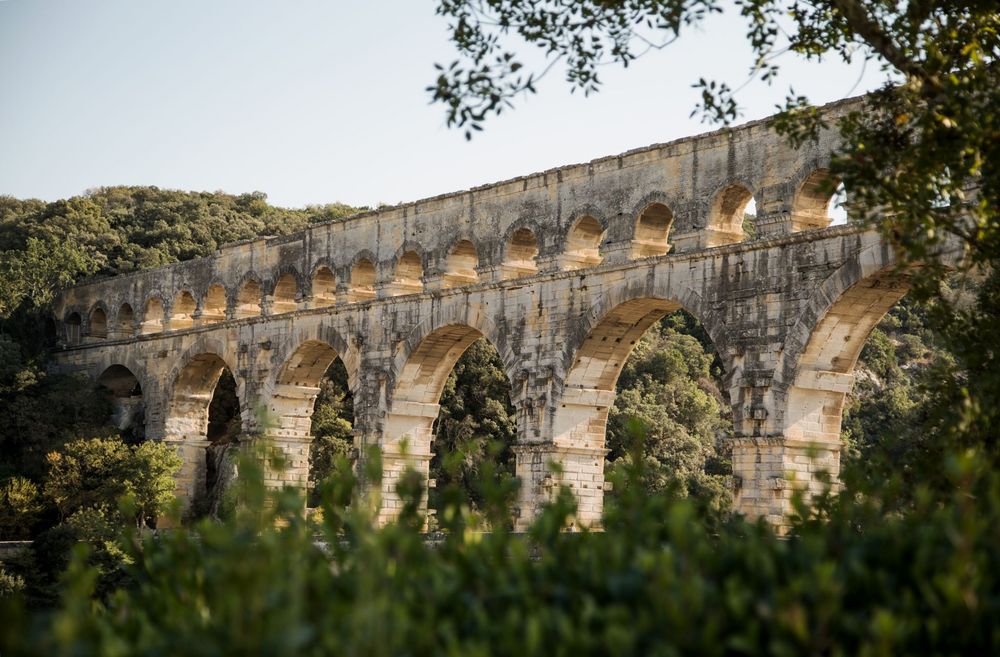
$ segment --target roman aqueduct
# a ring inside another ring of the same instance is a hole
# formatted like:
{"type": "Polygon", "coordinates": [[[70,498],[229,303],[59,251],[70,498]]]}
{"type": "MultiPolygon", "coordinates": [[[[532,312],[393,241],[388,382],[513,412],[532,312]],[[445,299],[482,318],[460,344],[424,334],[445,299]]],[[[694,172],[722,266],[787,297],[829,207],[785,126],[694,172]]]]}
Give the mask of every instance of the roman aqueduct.
{"type": "MultiPolygon", "coordinates": [[[[599,522],[604,497],[605,427],[620,370],[639,336],[663,315],[683,307],[705,326],[721,359],[734,422],[733,455],[737,506],[742,512],[781,523],[795,489],[820,486],[819,472],[839,473],[841,412],[860,350],[874,325],[907,290],[906,277],[894,268],[894,254],[874,228],[858,223],[830,226],[830,159],[840,136],[827,129],[816,143],[795,151],[763,121],[351,217],[286,236],[228,245],[210,257],[92,282],[63,291],[55,305],[62,342],[56,357],[61,367],[86,373],[105,384],[126,405],[141,392],[147,436],[175,444],[184,459],[177,493],[189,501],[205,483],[208,407],[222,371],[229,369],[236,381],[244,434],[267,437],[287,455],[290,468],[270,475],[272,485],[306,485],[311,416],[321,377],[336,358],[343,359],[355,401],[355,447],[380,446],[384,458],[380,517],[391,518],[400,508],[394,485],[406,466],[427,474],[441,390],[454,364],[468,346],[483,336],[495,346],[503,361],[517,414],[516,475],[522,480],[516,523],[522,527],[560,483],[570,486],[579,500],[579,523],[599,522]],[[744,210],[753,198],[757,209],[751,238],[744,229],[744,210]]],[[[823,107],[830,117],[849,110],[851,100],[823,107]]]]}

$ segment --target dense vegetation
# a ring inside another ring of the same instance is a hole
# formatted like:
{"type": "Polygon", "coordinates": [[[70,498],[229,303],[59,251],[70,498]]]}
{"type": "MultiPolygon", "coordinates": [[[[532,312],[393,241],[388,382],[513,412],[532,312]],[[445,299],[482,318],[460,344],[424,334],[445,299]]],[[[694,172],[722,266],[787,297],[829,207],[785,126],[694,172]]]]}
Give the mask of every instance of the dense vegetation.
{"type": "MultiPolygon", "coordinates": [[[[7,584],[27,579],[33,599],[43,604],[52,600],[54,585],[77,539],[86,539],[98,547],[96,561],[108,579],[124,561],[113,541],[122,525],[145,526],[167,511],[172,499],[173,473],[178,466],[175,455],[162,445],[142,441],[141,425],[118,428],[112,424],[109,393],[75,377],[47,372],[43,315],[55,289],[89,275],[107,276],[209,254],[225,243],[263,235],[291,233],[315,222],[334,220],[357,210],[338,204],[292,211],[268,205],[263,194],[190,193],[146,187],[110,187],[54,203],[0,197],[0,539],[37,539],[31,553],[15,566],[21,573],[16,577],[5,575],[7,584]],[[132,511],[124,515],[118,504],[123,496],[131,499],[132,511]]],[[[232,425],[234,399],[220,393],[213,404],[216,439],[232,440],[240,427],[232,425]]],[[[232,391],[231,378],[219,387],[232,391]]]]}

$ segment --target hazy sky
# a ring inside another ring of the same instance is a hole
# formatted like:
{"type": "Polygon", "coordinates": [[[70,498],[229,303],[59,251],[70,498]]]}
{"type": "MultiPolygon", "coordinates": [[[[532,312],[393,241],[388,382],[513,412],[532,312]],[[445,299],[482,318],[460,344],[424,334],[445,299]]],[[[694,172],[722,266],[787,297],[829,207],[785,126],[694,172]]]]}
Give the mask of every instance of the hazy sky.
{"type": "MultiPolygon", "coordinates": [[[[488,122],[486,132],[467,142],[460,131],[445,128],[443,108],[431,105],[425,88],[435,80],[434,62],[449,62],[454,56],[433,0],[358,1],[310,0],[0,0],[0,194],[53,200],[102,185],[139,184],[190,190],[264,191],[274,204],[292,206],[339,201],[359,205],[408,201],[611,154],[712,129],[688,117],[697,97],[690,84],[702,76],[744,83],[750,61],[742,27],[733,11],[662,51],[652,53],[627,69],[606,67],[602,93],[588,98],[570,93],[559,74],[544,79],[538,95],[520,101],[515,111],[488,122]]],[[[880,81],[873,65],[859,82],[862,66],[804,64],[786,57],[786,78],[774,88],[752,83],[739,95],[747,120],[769,115],[790,84],[819,103],[870,90],[880,81]]]]}

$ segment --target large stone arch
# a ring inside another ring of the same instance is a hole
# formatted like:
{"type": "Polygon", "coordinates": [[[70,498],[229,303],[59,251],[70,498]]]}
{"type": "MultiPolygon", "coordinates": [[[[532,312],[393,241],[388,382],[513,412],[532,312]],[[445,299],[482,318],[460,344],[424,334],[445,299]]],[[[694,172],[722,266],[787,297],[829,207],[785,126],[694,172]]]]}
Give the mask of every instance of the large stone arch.
{"type": "Polygon", "coordinates": [[[340,358],[347,369],[349,387],[356,392],[359,381],[359,356],[333,327],[317,324],[312,326],[293,329],[292,334],[272,356],[272,371],[262,392],[266,415],[263,432],[271,447],[276,448],[284,457],[284,468],[280,471],[265,467],[265,483],[271,487],[292,486],[304,492],[308,483],[312,419],[315,404],[323,377],[334,361],[340,358]]]}
{"type": "Polygon", "coordinates": [[[888,244],[880,243],[868,247],[851,257],[819,286],[786,337],[779,368],[775,376],[775,392],[778,402],[776,424],[786,439],[834,445],[839,443],[844,398],[853,386],[853,371],[859,355],[871,332],[886,313],[905,295],[909,288],[908,275],[898,268],[895,256],[888,244]]]}
{"type": "Polygon", "coordinates": [[[603,291],[570,330],[561,359],[561,368],[557,374],[562,381],[573,367],[578,351],[588,336],[617,308],[628,302],[648,299],[672,303],[678,308],[689,312],[702,324],[723,360],[724,376],[727,383],[733,378],[735,367],[725,356],[729,335],[725,320],[721,312],[710,307],[698,291],[686,285],[674,286],[668,277],[647,276],[640,284],[627,279],[603,291]]]}
{"type": "Polygon", "coordinates": [[[496,348],[504,364],[504,370],[513,389],[513,376],[517,363],[500,339],[501,335],[491,321],[479,312],[465,313],[454,311],[440,314],[416,327],[403,342],[393,362],[393,380],[386,392],[386,412],[380,432],[380,447],[382,452],[383,474],[380,493],[380,520],[386,521],[397,516],[402,504],[395,490],[396,485],[404,471],[411,468],[427,479],[431,460],[434,423],[440,411],[439,402],[447,379],[462,354],[478,339],[485,338],[496,348]]]}
{"type": "MultiPolygon", "coordinates": [[[[216,357],[225,368],[235,375],[238,371],[236,362],[225,341],[217,337],[203,335],[187,348],[171,368],[166,378],[167,384],[164,388],[164,397],[167,405],[164,415],[164,434],[166,438],[175,435],[185,436],[189,434],[184,423],[172,428],[170,415],[171,405],[190,389],[196,394],[202,394],[207,386],[209,392],[209,399],[205,403],[206,408],[212,391],[222,371],[221,366],[214,380],[206,380],[203,385],[192,386],[194,380],[183,380],[182,376],[200,356],[208,355],[216,357]]],[[[244,382],[237,376],[237,381],[240,391],[241,403],[243,400],[244,382]]]]}
{"type": "Polygon", "coordinates": [[[177,483],[175,493],[185,513],[197,497],[204,493],[206,484],[209,413],[209,407],[218,382],[224,371],[228,369],[235,377],[242,421],[246,424],[248,411],[245,402],[245,382],[241,376],[235,376],[238,372],[223,340],[208,336],[200,336],[184,353],[171,370],[168,379],[169,383],[162,397],[164,405],[162,412],[162,440],[175,446],[182,461],[181,468],[176,477],[177,483]]]}
{"type": "Polygon", "coordinates": [[[508,334],[504,331],[477,305],[468,303],[464,297],[436,307],[433,313],[409,331],[405,337],[398,343],[387,388],[387,395],[390,400],[400,374],[414,352],[425,340],[431,334],[441,328],[449,326],[465,326],[475,330],[488,340],[496,349],[503,363],[505,372],[512,384],[518,377],[523,364],[510,348],[507,340],[508,334]]]}
{"type": "Polygon", "coordinates": [[[546,495],[540,491],[548,477],[546,459],[559,462],[561,469],[560,481],[574,492],[578,505],[576,523],[583,525],[599,525],[603,513],[605,444],[608,415],[616,396],[617,381],[628,358],[643,334],[665,315],[679,309],[687,310],[701,323],[712,340],[728,374],[733,365],[725,360],[726,326],[721,317],[708,308],[699,294],[687,286],[672,287],[669,278],[658,279],[652,275],[637,283],[620,283],[605,291],[569,331],[545,420],[545,434],[551,442],[544,446],[524,446],[519,450],[518,475],[523,480],[521,508],[531,515],[546,495]]]}
{"type": "Polygon", "coordinates": [[[87,370],[87,376],[96,383],[105,371],[115,366],[122,367],[130,371],[137,380],[144,393],[154,392],[160,390],[159,380],[148,372],[145,361],[138,358],[129,350],[116,350],[112,358],[93,363],[87,370]]]}

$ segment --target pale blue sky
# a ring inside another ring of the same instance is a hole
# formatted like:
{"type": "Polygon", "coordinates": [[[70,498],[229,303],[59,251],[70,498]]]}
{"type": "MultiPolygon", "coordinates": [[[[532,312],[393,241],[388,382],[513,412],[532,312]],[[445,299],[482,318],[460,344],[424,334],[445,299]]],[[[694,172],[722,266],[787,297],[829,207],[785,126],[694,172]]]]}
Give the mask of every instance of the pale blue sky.
{"type": "MultiPolygon", "coordinates": [[[[292,206],[339,201],[360,205],[408,201],[619,152],[712,129],[688,117],[697,97],[690,84],[703,75],[743,83],[750,61],[741,24],[732,11],[662,51],[653,52],[628,69],[606,68],[602,93],[588,98],[570,92],[558,73],[545,78],[538,95],[520,101],[516,110],[488,122],[486,132],[467,142],[460,131],[445,128],[443,108],[430,105],[426,87],[435,79],[434,63],[451,61],[453,54],[434,0],[337,1],[331,0],[0,0],[0,194],[54,200],[101,185],[139,184],[190,190],[264,191],[274,204],[292,206]]],[[[753,83],[739,95],[747,120],[771,114],[790,83],[817,103],[872,89],[881,80],[873,65],[856,87],[862,65],[808,64],[785,58],[786,76],[775,88],[753,83]]]]}

